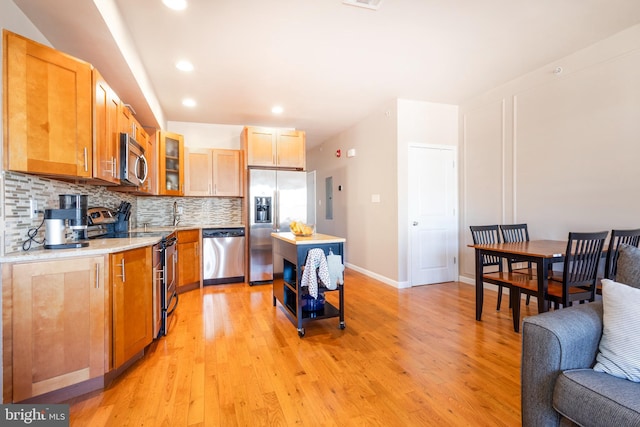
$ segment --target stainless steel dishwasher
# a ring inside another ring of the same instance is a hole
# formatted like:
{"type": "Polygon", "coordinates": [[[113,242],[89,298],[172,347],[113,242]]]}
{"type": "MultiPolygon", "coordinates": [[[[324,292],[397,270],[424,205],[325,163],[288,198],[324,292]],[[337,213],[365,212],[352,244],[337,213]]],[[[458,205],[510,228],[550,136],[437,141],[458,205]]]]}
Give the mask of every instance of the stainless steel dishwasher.
{"type": "Polygon", "coordinates": [[[220,228],[216,229],[202,229],[203,249],[203,284],[207,285],[240,282],[244,282],[244,275],[245,265],[244,261],[245,253],[245,228],[220,228]]]}

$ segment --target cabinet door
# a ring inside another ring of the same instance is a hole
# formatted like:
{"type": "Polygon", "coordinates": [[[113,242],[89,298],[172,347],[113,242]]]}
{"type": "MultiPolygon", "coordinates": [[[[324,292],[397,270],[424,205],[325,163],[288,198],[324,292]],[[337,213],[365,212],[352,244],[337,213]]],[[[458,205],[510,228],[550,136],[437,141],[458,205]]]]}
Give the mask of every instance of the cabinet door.
{"type": "Polygon", "coordinates": [[[119,173],[119,144],[118,113],[120,102],[115,93],[109,86],[100,74],[97,69],[93,69],[94,89],[94,125],[95,137],[93,153],[93,177],[104,181],[108,183],[116,184],[120,184],[119,173]]]}
{"type": "Polygon", "coordinates": [[[249,166],[276,166],[276,133],[275,129],[267,128],[248,127],[245,128],[246,136],[245,134],[247,161],[249,166]]]}
{"type": "Polygon", "coordinates": [[[119,367],[151,343],[153,339],[152,332],[153,325],[152,306],[152,273],[151,250],[150,246],[113,254],[111,256],[111,270],[113,301],[113,311],[114,369],[119,367]]]}
{"type": "Polygon", "coordinates": [[[178,292],[182,292],[186,290],[193,289],[193,286],[188,286],[195,283],[199,284],[201,275],[201,257],[200,230],[178,231],[178,246],[177,250],[178,258],[178,265],[177,269],[178,277],[178,281],[177,286],[178,292]]]}
{"type": "Polygon", "coordinates": [[[12,267],[11,284],[5,284],[12,287],[13,383],[13,401],[19,401],[101,376],[105,373],[105,291],[105,263],[103,257],[88,257],[31,263],[17,264],[12,267]]]}
{"type": "Polygon", "coordinates": [[[204,149],[186,148],[185,181],[185,189],[184,194],[187,196],[208,196],[212,195],[213,182],[212,181],[212,150],[208,149],[204,149]]]}
{"type": "Polygon", "coordinates": [[[131,134],[132,114],[130,110],[124,103],[120,102],[118,109],[119,114],[118,115],[118,129],[120,133],[124,133],[131,134]]]}
{"type": "Polygon", "coordinates": [[[179,196],[183,195],[184,187],[184,137],[181,135],[164,131],[161,131],[159,135],[159,180],[158,184],[159,194],[179,196]]]}
{"type": "Polygon", "coordinates": [[[9,170],[52,176],[90,178],[92,174],[92,78],[91,65],[58,51],[5,30],[4,34],[5,94],[4,122],[6,129],[5,167],[9,170]]]}
{"type": "Polygon", "coordinates": [[[213,196],[242,197],[242,170],[242,152],[239,150],[231,150],[213,149],[213,196]]]}
{"type": "Polygon", "coordinates": [[[305,132],[293,130],[278,130],[277,135],[277,167],[283,167],[301,169],[305,168],[306,153],[305,142],[305,132]]]}

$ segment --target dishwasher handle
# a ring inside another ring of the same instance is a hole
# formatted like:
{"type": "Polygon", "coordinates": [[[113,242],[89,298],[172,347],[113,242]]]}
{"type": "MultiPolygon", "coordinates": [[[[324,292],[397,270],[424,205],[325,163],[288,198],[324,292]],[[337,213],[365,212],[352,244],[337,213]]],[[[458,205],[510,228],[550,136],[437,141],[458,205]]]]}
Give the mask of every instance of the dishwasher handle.
{"type": "Polygon", "coordinates": [[[202,229],[202,238],[216,238],[237,237],[241,237],[245,236],[245,232],[244,228],[229,228],[225,229],[202,229]]]}

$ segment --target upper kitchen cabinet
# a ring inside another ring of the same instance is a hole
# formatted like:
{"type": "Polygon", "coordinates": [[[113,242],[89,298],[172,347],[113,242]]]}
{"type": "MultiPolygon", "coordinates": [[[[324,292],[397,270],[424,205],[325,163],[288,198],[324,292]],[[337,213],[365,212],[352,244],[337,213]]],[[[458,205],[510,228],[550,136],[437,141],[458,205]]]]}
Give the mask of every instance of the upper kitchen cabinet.
{"type": "Polygon", "coordinates": [[[159,135],[158,162],[158,194],[165,195],[182,196],[184,192],[184,139],[183,135],[164,131],[160,131],[159,135]]]}
{"type": "Polygon", "coordinates": [[[242,167],[242,151],[226,149],[208,149],[186,148],[186,155],[185,196],[207,196],[230,197],[242,197],[243,192],[242,167]]]}
{"type": "Polygon", "coordinates": [[[305,132],[298,130],[252,127],[244,127],[242,134],[242,142],[247,158],[247,165],[250,167],[271,167],[304,170],[306,161],[306,147],[305,132]]]}
{"type": "Polygon", "coordinates": [[[93,69],[94,95],[94,119],[93,123],[95,135],[93,151],[93,177],[100,180],[116,185],[120,184],[119,170],[120,162],[120,146],[118,120],[120,105],[120,100],[104,79],[100,74],[97,69],[93,69]]]}
{"type": "Polygon", "coordinates": [[[92,174],[92,71],[91,65],[51,48],[3,29],[4,97],[4,168],[9,170],[63,178],[90,178],[92,174]]]}

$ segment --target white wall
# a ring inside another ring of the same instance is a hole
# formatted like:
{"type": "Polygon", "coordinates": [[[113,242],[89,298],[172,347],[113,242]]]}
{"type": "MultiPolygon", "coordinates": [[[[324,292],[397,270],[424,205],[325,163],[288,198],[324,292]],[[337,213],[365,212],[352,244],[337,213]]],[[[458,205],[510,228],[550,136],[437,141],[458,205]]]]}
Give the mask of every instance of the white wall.
{"type": "Polygon", "coordinates": [[[167,130],[184,136],[185,146],[197,148],[241,149],[241,133],[244,126],[235,125],[213,124],[186,122],[169,121],[167,125],[167,130]]]}
{"type": "Polygon", "coordinates": [[[404,287],[408,280],[408,201],[408,148],[411,143],[450,145],[456,146],[458,142],[458,110],[456,106],[401,99],[386,103],[351,128],[307,153],[307,169],[317,171],[318,197],[324,204],[326,177],[332,176],[334,184],[334,220],[326,220],[324,205],[317,205],[317,228],[319,232],[346,237],[346,261],[350,267],[396,287],[404,287]],[[356,149],[356,156],[349,158],[345,155],[349,149],[356,149]],[[372,202],[372,195],[380,195],[380,203],[372,202]],[[342,150],[342,158],[335,157],[336,149],[342,150]],[[341,184],[344,190],[337,191],[341,184]]]}
{"type": "Polygon", "coordinates": [[[532,239],[566,239],[569,231],[594,231],[640,227],[640,170],[638,163],[640,151],[640,24],[544,67],[460,105],[462,150],[461,187],[462,206],[461,225],[461,274],[463,281],[474,276],[474,260],[472,250],[466,247],[471,241],[468,225],[499,223],[528,222],[532,239]],[[562,68],[561,74],[552,73],[557,66],[562,68]]]}
{"type": "Polygon", "coordinates": [[[345,260],[351,268],[357,269],[394,285],[398,276],[397,252],[398,248],[397,211],[397,109],[395,100],[374,109],[373,113],[346,131],[326,141],[320,146],[307,152],[307,170],[317,170],[317,196],[321,203],[316,206],[317,216],[317,232],[346,237],[345,260]],[[333,176],[334,207],[332,220],[325,219],[325,179],[333,176]],[[348,149],[355,149],[357,155],[348,159],[346,155],[348,149]],[[372,195],[380,195],[380,203],[372,203],[372,195]],[[343,155],[338,158],[335,154],[339,148],[343,155]],[[342,191],[337,190],[342,185],[342,191]]]}

